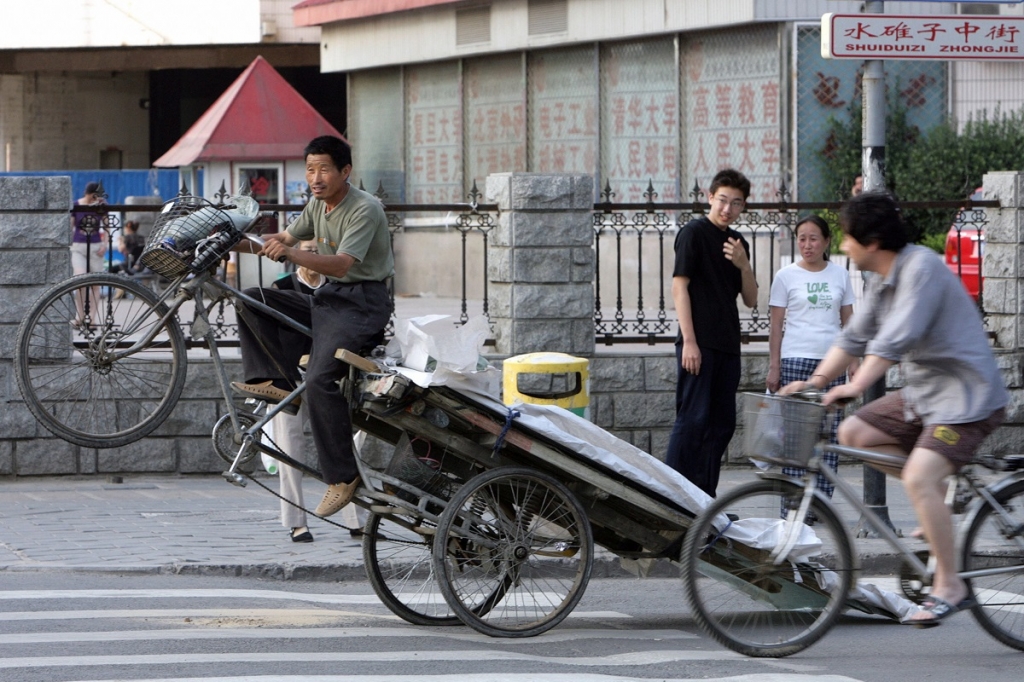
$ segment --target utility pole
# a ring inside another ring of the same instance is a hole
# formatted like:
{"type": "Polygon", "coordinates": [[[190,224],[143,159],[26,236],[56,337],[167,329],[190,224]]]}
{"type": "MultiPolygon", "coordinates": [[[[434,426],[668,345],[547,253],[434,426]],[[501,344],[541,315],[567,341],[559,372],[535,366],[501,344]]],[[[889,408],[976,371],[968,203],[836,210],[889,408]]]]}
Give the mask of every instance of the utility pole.
{"type": "MultiPolygon", "coordinates": [[[[863,105],[862,146],[862,161],[863,191],[883,191],[885,187],[885,151],[886,105],[883,60],[865,60],[862,82],[863,105]]],[[[863,468],[863,501],[884,523],[901,535],[893,526],[888,510],[886,495],[886,478],[885,474],[865,464],[863,468]]],[[[886,391],[884,375],[864,392],[864,401],[868,402],[883,397],[886,391]]],[[[868,1],[864,5],[864,13],[884,14],[884,1],[868,1]]],[[[857,533],[859,537],[876,536],[875,531],[862,519],[858,525],[857,533]]]]}

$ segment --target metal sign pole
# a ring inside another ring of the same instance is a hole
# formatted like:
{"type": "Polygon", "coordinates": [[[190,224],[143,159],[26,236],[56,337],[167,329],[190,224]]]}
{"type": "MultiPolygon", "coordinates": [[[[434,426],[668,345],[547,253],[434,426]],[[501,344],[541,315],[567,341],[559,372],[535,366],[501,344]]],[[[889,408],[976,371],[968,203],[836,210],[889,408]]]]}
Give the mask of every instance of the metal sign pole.
{"type": "MultiPolygon", "coordinates": [[[[885,189],[885,143],[886,105],[883,60],[866,60],[862,82],[863,102],[862,157],[863,191],[881,191],[885,189]]],[[[863,501],[884,523],[895,531],[889,516],[886,495],[886,478],[885,474],[865,464],[863,468],[863,501]]],[[[865,402],[885,396],[885,380],[884,376],[864,393],[865,402]]],[[[871,1],[864,4],[864,13],[884,13],[884,1],[871,1]]],[[[858,537],[872,537],[878,534],[861,518],[857,531],[858,537]]]]}

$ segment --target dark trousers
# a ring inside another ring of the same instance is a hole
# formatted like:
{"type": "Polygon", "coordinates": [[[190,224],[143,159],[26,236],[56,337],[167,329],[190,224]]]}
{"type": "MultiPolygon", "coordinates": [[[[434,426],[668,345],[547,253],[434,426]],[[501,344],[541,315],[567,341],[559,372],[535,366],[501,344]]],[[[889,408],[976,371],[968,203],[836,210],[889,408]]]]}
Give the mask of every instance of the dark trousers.
{"type": "Polygon", "coordinates": [[[347,399],[341,393],[337,383],[348,371],[348,365],[333,357],[340,347],[355,352],[366,352],[383,341],[383,331],[390,318],[391,307],[386,285],[381,282],[342,284],[328,282],[311,296],[296,291],[259,288],[247,289],[244,293],[312,329],[311,340],[248,306],[241,312],[246,322],[238,325],[245,381],[286,379],[296,385],[299,378],[297,366],[302,355],[308,352],[310,357],[306,372],[307,386],[304,399],[324,481],[329,484],[352,481],[358,474],[353,451],[351,416],[347,399]]]}
{"type": "Polygon", "coordinates": [[[701,348],[701,364],[699,374],[694,375],[681,368],[682,345],[676,344],[676,353],[678,376],[676,395],[676,418],[670,439],[665,462],[713,498],[716,492],[722,461],[736,427],[736,392],[739,384],[741,364],[739,355],[701,348]]]}

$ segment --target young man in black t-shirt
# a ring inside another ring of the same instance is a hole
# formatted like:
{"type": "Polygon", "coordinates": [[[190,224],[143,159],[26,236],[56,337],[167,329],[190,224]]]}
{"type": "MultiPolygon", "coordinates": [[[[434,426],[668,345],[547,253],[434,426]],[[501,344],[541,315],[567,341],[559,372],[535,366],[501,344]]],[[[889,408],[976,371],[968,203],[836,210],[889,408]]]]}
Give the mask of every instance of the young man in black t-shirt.
{"type": "Polygon", "coordinates": [[[745,305],[752,308],[756,303],[757,287],[749,260],[749,245],[738,232],[730,228],[743,211],[750,192],[750,182],[741,172],[727,168],[714,177],[708,194],[711,206],[708,215],[693,219],[681,228],[676,237],[672,292],[679,328],[676,344],[678,375],[676,395],[676,416],[665,461],[711,496],[715,495],[723,456],[734,432],[736,423],[736,396],[740,375],[740,327],[736,297],[741,294],[745,305]]]}

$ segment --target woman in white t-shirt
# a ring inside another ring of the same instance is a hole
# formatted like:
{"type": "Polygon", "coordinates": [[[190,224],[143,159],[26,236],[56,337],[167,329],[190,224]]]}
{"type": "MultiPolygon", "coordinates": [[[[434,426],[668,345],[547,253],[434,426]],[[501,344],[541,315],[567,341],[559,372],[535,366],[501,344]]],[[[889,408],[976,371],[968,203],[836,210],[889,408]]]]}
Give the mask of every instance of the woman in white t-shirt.
{"type": "MultiPolygon", "coordinates": [[[[769,366],[767,386],[772,393],[791,382],[808,380],[843,326],[852,314],[854,298],[848,271],[828,260],[831,232],[824,219],[813,215],[800,219],[795,229],[796,241],[801,260],[779,270],[772,284],[769,302],[770,309],[769,366]]],[[[842,410],[829,414],[831,439],[835,442],[842,410]]],[[[817,487],[831,497],[834,487],[822,476],[817,477],[817,487]]],[[[838,455],[829,452],[823,459],[835,471],[838,466],[838,455]]],[[[787,466],[782,473],[802,477],[804,470],[787,466]]],[[[830,383],[829,388],[846,382],[845,376],[830,383]]]]}

